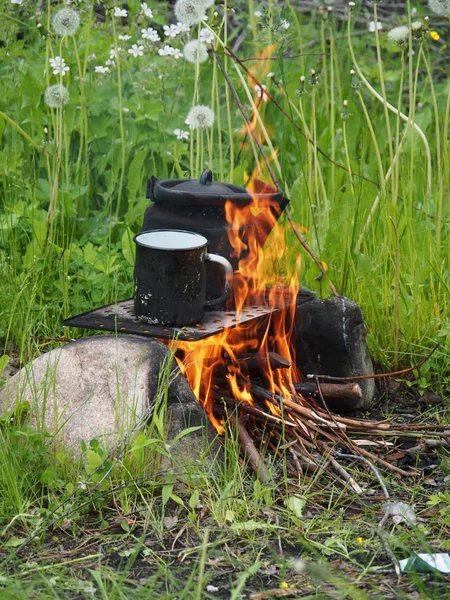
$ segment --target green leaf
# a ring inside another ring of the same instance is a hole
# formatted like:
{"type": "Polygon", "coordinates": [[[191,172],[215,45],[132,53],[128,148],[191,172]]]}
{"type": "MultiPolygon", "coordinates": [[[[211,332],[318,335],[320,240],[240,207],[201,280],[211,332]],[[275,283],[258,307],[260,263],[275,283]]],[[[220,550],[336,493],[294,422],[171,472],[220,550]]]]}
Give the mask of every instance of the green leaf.
{"type": "Polygon", "coordinates": [[[149,151],[147,147],[145,149],[138,151],[135,155],[128,168],[128,202],[133,201],[136,197],[137,193],[143,189],[143,184],[142,169],[144,161],[149,151]]]}
{"type": "Polygon", "coordinates": [[[121,242],[122,248],[122,253],[125,259],[130,265],[134,265],[135,259],[135,245],[133,242],[133,234],[130,228],[125,230],[122,236],[121,242]]]}
{"type": "Polygon", "coordinates": [[[20,546],[24,541],[25,543],[26,538],[13,537],[11,538],[3,544],[5,548],[6,547],[16,547],[20,546]]]}
{"type": "Polygon", "coordinates": [[[254,531],[260,529],[271,529],[274,527],[268,523],[262,522],[258,522],[252,519],[245,522],[236,522],[231,524],[230,528],[235,531],[239,532],[240,531],[254,531]]]}
{"type": "Polygon", "coordinates": [[[92,450],[88,449],[87,448],[86,455],[89,466],[95,470],[96,469],[103,463],[103,458],[96,452],[92,450]]]}
{"type": "Polygon", "coordinates": [[[2,377],[4,371],[9,361],[9,356],[5,354],[4,355],[0,357],[0,377],[2,377]]]}
{"type": "Polygon", "coordinates": [[[130,528],[128,522],[126,520],[122,520],[120,523],[121,528],[126,532],[130,532],[130,528]]]}
{"type": "Polygon", "coordinates": [[[190,427],[182,431],[170,442],[170,446],[176,445],[175,444],[175,443],[187,435],[188,435],[193,432],[198,430],[203,429],[203,426],[193,426],[195,427],[190,427]]]}
{"type": "Polygon", "coordinates": [[[176,494],[172,492],[170,495],[170,499],[171,499],[180,505],[184,507],[184,501],[176,494]]]}
{"type": "Polygon", "coordinates": [[[199,492],[196,488],[192,494],[189,500],[189,505],[192,510],[193,508],[193,510],[197,508],[199,501],[199,492]]]}
{"type": "Polygon", "coordinates": [[[289,497],[285,500],[285,504],[287,508],[291,510],[299,519],[303,516],[303,510],[305,506],[306,502],[305,500],[299,497],[294,495],[289,497]]]}
{"type": "Polygon", "coordinates": [[[162,487],[162,500],[163,506],[165,506],[172,495],[173,489],[173,484],[169,484],[162,487]]]}
{"type": "Polygon", "coordinates": [[[145,447],[158,443],[159,441],[158,439],[148,438],[144,434],[140,434],[136,438],[132,447],[129,452],[135,452],[140,450],[145,447]]]}

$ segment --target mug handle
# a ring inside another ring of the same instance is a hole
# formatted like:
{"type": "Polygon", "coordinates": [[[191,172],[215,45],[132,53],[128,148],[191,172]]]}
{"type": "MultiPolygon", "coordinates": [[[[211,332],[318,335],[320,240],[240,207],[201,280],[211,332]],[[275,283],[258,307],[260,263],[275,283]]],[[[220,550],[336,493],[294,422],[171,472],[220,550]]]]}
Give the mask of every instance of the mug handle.
{"type": "Polygon", "coordinates": [[[233,269],[229,261],[223,257],[219,255],[207,253],[205,259],[211,262],[216,263],[223,267],[225,274],[225,282],[223,294],[219,298],[211,300],[205,301],[205,306],[215,306],[220,304],[224,302],[229,298],[230,294],[230,288],[233,276],[233,269]]]}

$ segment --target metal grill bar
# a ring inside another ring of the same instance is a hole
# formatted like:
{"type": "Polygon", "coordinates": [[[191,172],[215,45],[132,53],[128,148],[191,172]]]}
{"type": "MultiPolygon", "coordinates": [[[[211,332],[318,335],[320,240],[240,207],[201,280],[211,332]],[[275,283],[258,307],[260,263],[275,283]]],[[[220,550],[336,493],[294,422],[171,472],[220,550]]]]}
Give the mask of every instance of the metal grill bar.
{"type": "Polygon", "coordinates": [[[262,321],[264,317],[281,309],[286,304],[281,301],[281,306],[276,308],[259,305],[250,306],[243,309],[238,313],[232,310],[226,311],[206,311],[201,323],[188,327],[181,328],[156,326],[142,323],[136,319],[133,309],[133,299],[129,299],[105,306],[70,318],[64,321],[65,326],[98,330],[160,338],[176,338],[186,341],[197,341],[217,334],[226,329],[233,328],[244,323],[262,321]]]}

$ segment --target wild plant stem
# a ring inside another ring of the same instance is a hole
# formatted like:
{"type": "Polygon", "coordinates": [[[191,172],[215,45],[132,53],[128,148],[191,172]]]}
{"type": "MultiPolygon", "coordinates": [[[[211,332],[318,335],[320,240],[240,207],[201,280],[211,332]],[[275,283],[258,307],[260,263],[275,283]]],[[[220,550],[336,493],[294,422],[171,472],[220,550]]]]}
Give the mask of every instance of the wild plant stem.
{"type": "Polygon", "coordinates": [[[378,27],[377,6],[377,2],[373,2],[373,7],[375,34],[377,58],[377,63],[382,97],[383,99],[383,106],[388,140],[388,144],[390,164],[392,165],[393,159],[392,136],[389,113],[387,105],[387,99],[384,79],[383,64],[381,56],[380,37],[378,27]]]}
{"type": "Polygon", "coordinates": [[[423,58],[430,84],[430,90],[434,113],[435,126],[436,158],[437,170],[438,192],[436,211],[437,216],[436,237],[436,248],[439,256],[441,245],[442,218],[444,201],[444,177],[442,171],[441,146],[440,125],[440,116],[432,72],[428,58],[423,49],[423,43],[420,46],[420,52],[423,58]]]}
{"type": "Polygon", "coordinates": [[[384,196],[385,194],[385,178],[381,156],[377,141],[377,137],[375,134],[370,116],[368,112],[362,95],[360,90],[358,90],[358,96],[366,121],[366,123],[370,133],[374,150],[378,165],[379,179],[380,184],[381,188],[381,195],[384,196]]]}
{"type": "Polygon", "coordinates": [[[42,152],[43,148],[36,143],[20,126],[19,124],[6,114],[0,110],[0,117],[4,119],[8,123],[22,135],[38,152],[42,152]]]}
{"type": "MultiPolygon", "coordinates": [[[[432,189],[432,171],[431,154],[428,142],[426,137],[422,130],[411,118],[400,112],[387,101],[386,104],[387,108],[392,112],[399,115],[401,119],[411,125],[415,129],[422,140],[426,152],[427,170],[427,194],[431,197],[432,189]]],[[[365,77],[360,68],[357,60],[354,51],[351,39],[350,22],[349,19],[348,27],[348,31],[347,35],[349,48],[354,67],[358,74],[358,76],[373,96],[384,104],[383,98],[371,85],[365,77]]]]}
{"type": "Polygon", "coordinates": [[[118,195],[116,209],[116,219],[119,218],[123,189],[123,185],[125,176],[126,158],[125,130],[124,125],[123,100],[122,97],[123,93],[121,71],[120,58],[118,48],[118,41],[114,18],[111,19],[112,25],[116,63],[116,67],[118,91],[119,115],[119,127],[121,139],[121,169],[118,187],[118,195]]]}
{"type": "Polygon", "coordinates": [[[398,230],[396,225],[392,217],[389,217],[391,223],[394,231],[395,241],[395,275],[394,298],[394,358],[393,362],[394,370],[396,370],[398,366],[399,338],[400,334],[400,315],[399,311],[400,273],[400,252],[398,230]]]}
{"type": "MultiPolygon", "coordinates": [[[[229,156],[231,168],[229,174],[229,180],[232,184],[234,180],[234,174],[233,170],[234,162],[234,139],[231,112],[230,89],[225,85],[225,97],[228,126],[229,148],[229,156]]],[[[224,0],[224,42],[215,36],[219,40],[222,45],[227,46],[228,40],[228,21],[227,17],[228,11],[228,0],[224,0]]],[[[226,70],[228,70],[228,57],[225,57],[224,61],[226,70]]]]}

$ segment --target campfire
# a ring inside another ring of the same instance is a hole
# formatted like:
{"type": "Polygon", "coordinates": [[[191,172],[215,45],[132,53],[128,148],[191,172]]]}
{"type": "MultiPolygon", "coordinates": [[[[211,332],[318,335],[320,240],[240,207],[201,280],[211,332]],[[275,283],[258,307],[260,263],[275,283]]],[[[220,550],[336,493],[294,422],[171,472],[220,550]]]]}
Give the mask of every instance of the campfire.
{"type": "MultiPolygon", "coordinates": [[[[233,258],[237,260],[238,267],[234,273],[231,297],[226,308],[235,311],[237,325],[205,340],[201,344],[180,342],[178,346],[179,366],[218,431],[222,431],[222,420],[218,403],[222,400],[229,403],[241,402],[253,407],[259,385],[264,393],[290,395],[294,383],[301,380],[295,361],[295,352],[292,338],[298,288],[298,276],[299,260],[292,265],[290,274],[285,267],[286,246],[282,227],[276,227],[279,208],[264,197],[260,202],[259,195],[254,195],[252,203],[238,208],[231,200],[225,203],[226,220],[231,226],[227,230],[233,258]],[[241,323],[240,317],[245,309],[254,311],[254,319],[241,323]],[[270,242],[263,246],[268,231],[272,231],[270,242]],[[265,309],[262,316],[257,315],[261,308],[265,309]]],[[[279,410],[271,404],[271,412],[279,417],[279,410]]]]}

